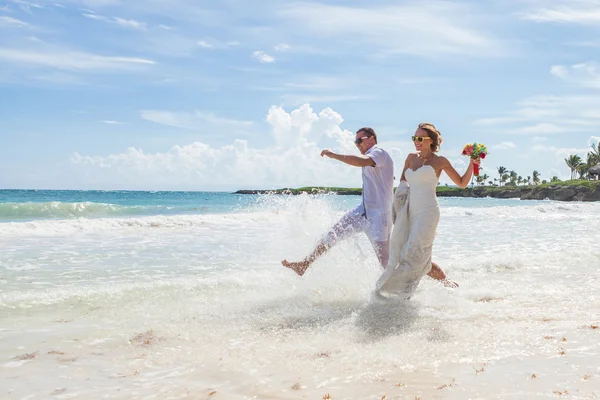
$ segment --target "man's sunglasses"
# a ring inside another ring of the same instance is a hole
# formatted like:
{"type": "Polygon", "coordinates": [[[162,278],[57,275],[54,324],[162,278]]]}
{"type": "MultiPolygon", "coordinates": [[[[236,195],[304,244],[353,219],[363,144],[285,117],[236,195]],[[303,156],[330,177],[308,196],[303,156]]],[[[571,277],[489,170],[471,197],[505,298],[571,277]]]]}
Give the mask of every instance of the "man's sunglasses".
{"type": "Polygon", "coordinates": [[[362,140],[367,139],[371,136],[364,136],[366,137],[362,137],[358,138],[354,141],[355,145],[358,145],[362,143],[362,140]]]}
{"type": "Polygon", "coordinates": [[[431,140],[431,138],[429,137],[417,136],[413,136],[411,137],[413,142],[417,141],[419,142],[423,142],[423,140],[431,140]]]}

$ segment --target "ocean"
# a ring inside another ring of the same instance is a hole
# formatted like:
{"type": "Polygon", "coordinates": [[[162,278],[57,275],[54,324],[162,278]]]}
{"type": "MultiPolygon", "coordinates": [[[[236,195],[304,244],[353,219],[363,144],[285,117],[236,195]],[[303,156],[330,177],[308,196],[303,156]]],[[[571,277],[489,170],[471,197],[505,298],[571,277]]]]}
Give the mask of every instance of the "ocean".
{"type": "Polygon", "coordinates": [[[441,216],[433,257],[460,287],[454,290],[426,277],[408,304],[373,302],[371,294],[381,270],[364,234],[341,243],[314,264],[302,278],[279,265],[282,259],[298,260],[305,256],[320,237],[345,211],[360,202],[360,197],[329,195],[308,196],[252,195],[198,192],[61,191],[0,190],[0,399],[439,399],[600,399],[600,203],[566,203],[510,199],[440,198],[441,216]]]}

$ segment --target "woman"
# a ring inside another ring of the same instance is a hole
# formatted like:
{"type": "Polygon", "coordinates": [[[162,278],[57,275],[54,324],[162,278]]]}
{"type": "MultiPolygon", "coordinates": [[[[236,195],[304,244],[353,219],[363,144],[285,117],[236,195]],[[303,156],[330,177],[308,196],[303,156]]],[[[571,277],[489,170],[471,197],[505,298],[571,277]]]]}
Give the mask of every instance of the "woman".
{"type": "Polygon", "coordinates": [[[417,287],[422,277],[427,274],[432,275],[437,268],[432,269],[432,249],[440,214],[439,205],[437,200],[436,189],[440,175],[444,171],[457,186],[464,188],[468,185],[473,173],[473,164],[480,161],[471,159],[465,173],[461,177],[445,157],[436,155],[443,140],[440,133],[431,123],[421,123],[412,138],[417,153],[410,153],[406,159],[400,183],[396,191],[394,203],[395,221],[390,243],[390,258],[385,271],[377,282],[376,289],[378,294],[386,296],[400,296],[408,299],[417,287]]]}

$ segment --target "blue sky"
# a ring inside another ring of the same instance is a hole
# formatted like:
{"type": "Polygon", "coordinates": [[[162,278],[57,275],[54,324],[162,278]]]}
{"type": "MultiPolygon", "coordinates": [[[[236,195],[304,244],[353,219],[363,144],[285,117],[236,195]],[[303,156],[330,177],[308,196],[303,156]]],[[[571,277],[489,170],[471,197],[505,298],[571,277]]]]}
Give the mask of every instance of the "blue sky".
{"type": "Polygon", "coordinates": [[[494,176],[500,164],[526,177],[536,168],[544,178],[570,176],[563,159],[570,154],[584,154],[600,137],[600,0],[430,1],[348,1],[294,2],[290,1],[88,0],[21,1],[10,0],[0,3],[0,167],[0,188],[225,190],[310,185],[360,186],[360,170],[318,157],[321,147],[356,154],[351,138],[358,128],[371,125],[379,133],[381,145],[392,153],[398,171],[411,148],[410,137],[419,122],[432,121],[444,135],[443,153],[461,171],[466,165],[459,151],[466,142],[484,142],[492,152],[484,162],[484,172],[494,176]]]}

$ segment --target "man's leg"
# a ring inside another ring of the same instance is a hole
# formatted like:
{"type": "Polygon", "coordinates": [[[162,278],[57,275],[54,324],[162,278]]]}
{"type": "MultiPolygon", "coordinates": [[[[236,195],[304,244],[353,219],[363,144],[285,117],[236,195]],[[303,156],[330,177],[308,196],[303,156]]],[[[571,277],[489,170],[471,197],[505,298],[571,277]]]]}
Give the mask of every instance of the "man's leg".
{"type": "Polygon", "coordinates": [[[373,244],[374,249],[381,266],[385,269],[388,263],[389,259],[389,248],[390,242],[388,241],[383,242],[379,241],[375,241],[373,244]]]}
{"type": "Polygon", "coordinates": [[[282,265],[293,270],[301,277],[314,261],[325,253],[339,241],[345,239],[358,232],[364,230],[366,219],[362,214],[362,209],[360,205],[345,214],[319,242],[313,251],[304,260],[297,262],[290,262],[286,260],[282,260],[282,265]]]}

